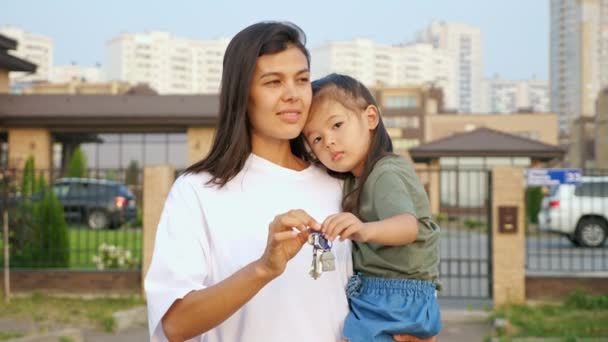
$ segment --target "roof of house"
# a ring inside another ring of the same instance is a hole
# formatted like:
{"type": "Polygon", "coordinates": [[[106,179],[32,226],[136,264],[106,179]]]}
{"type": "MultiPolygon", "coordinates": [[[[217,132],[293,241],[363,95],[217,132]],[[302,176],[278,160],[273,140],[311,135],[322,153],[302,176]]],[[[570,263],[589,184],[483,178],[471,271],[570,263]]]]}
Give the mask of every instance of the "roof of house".
{"type": "Polygon", "coordinates": [[[451,136],[443,138],[424,144],[420,145],[409,150],[410,155],[415,162],[424,162],[441,157],[458,156],[522,156],[529,157],[541,160],[550,160],[556,158],[562,158],[565,153],[563,149],[558,146],[548,144],[535,140],[483,127],[469,132],[455,134],[451,136]]]}
{"type": "Polygon", "coordinates": [[[8,95],[0,94],[0,126],[9,127],[45,127],[59,129],[80,129],[85,126],[90,130],[106,130],[110,129],[127,130],[151,130],[155,127],[164,130],[181,130],[189,126],[215,126],[218,117],[219,105],[219,95],[151,95],[147,94],[135,95],[8,95]]]}
{"type": "Polygon", "coordinates": [[[14,71],[35,72],[37,67],[36,65],[30,62],[20,58],[10,55],[7,51],[16,49],[17,45],[16,41],[6,36],[0,34],[0,69],[6,69],[4,70],[14,71]]]}

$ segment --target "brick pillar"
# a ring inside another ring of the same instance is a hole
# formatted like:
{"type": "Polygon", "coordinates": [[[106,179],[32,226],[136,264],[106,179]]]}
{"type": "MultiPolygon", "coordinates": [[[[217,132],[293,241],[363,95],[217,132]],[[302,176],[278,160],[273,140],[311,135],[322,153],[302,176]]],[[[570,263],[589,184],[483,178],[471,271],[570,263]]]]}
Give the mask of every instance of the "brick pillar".
{"type": "Polygon", "coordinates": [[[0,93],[4,93],[6,94],[10,93],[10,85],[9,72],[8,70],[0,69],[0,93]]]}
{"type": "Polygon", "coordinates": [[[191,165],[199,161],[205,157],[208,153],[212,144],[215,131],[215,128],[201,127],[189,127],[187,131],[188,151],[188,164],[191,165]]]}
{"type": "Polygon", "coordinates": [[[525,239],[524,174],[522,168],[507,166],[499,166],[492,169],[492,267],[493,299],[495,308],[507,303],[523,303],[525,299],[525,239]],[[499,212],[503,213],[503,217],[513,216],[507,223],[500,227],[499,212]]]}
{"type": "Polygon", "coordinates": [[[430,174],[429,177],[429,193],[431,209],[432,214],[436,215],[440,213],[440,172],[441,172],[438,158],[431,161],[429,169],[430,174]]]}
{"type": "Polygon", "coordinates": [[[34,156],[36,169],[43,170],[48,172],[52,167],[52,140],[50,131],[45,128],[10,128],[8,131],[8,158],[9,166],[18,169],[22,169],[30,156],[34,156]]]}
{"type": "Polygon", "coordinates": [[[175,170],[173,166],[164,165],[162,166],[146,166],[144,169],[143,192],[143,249],[142,272],[142,284],[150,264],[154,248],[154,244],[157,228],[165,201],[175,179],[175,170]]]}

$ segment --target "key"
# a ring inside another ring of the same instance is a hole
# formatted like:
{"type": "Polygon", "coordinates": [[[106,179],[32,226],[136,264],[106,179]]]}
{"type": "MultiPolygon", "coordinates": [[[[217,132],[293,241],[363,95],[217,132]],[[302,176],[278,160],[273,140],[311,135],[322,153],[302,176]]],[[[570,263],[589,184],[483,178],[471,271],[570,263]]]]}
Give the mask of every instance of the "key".
{"type": "Polygon", "coordinates": [[[309,273],[314,280],[315,278],[315,280],[319,278],[322,272],[322,264],[320,259],[321,255],[321,251],[315,248],[313,250],[313,258],[311,266],[309,273]]]}
{"type": "Polygon", "coordinates": [[[331,251],[325,251],[320,255],[321,271],[323,272],[334,271],[335,269],[335,257],[331,251]]]}

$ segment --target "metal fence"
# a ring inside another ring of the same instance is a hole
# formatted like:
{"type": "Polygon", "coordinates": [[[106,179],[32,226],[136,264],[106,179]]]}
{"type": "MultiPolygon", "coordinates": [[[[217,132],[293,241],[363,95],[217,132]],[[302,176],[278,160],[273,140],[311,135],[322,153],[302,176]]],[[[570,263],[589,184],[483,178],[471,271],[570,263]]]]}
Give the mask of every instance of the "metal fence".
{"type": "MultiPolygon", "coordinates": [[[[11,268],[51,268],[93,270],[120,269],[132,270],[141,268],[142,242],[141,213],[142,169],[133,167],[129,169],[95,169],[81,170],[81,177],[65,177],[61,171],[37,170],[18,170],[2,169],[0,202],[2,211],[7,213],[9,234],[7,239],[2,237],[1,247],[8,240],[10,248],[9,260],[11,268]]],[[[0,258],[4,262],[4,254],[0,258]]]]}
{"type": "Polygon", "coordinates": [[[5,134],[0,136],[0,167],[2,187],[0,197],[5,199],[2,203],[2,209],[8,211],[9,237],[11,249],[10,264],[12,268],[44,268],[48,267],[69,269],[98,270],[111,268],[128,269],[141,269],[142,241],[141,223],[143,198],[143,167],[152,164],[169,164],[183,169],[187,162],[187,142],[185,132],[63,132],[53,131],[52,136],[52,170],[10,170],[11,163],[8,159],[8,141],[5,134]],[[24,185],[24,179],[32,179],[29,185],[24,185]],[[60,207],[60,218],[56,213],[55,207],[60,207]]]}
{"type": "Polygon", "coordinates": [[[529,187],[526,191],[527,232],[526,247],[527,261],[526,265],[528,274],[541,273],[554,273],[571,274],[608,271],[608,246],[605,239],[608,234],[608,170],[588,169],[583,171],[582,183],[576,184],[559,184],[543,187],[529,187]]]}

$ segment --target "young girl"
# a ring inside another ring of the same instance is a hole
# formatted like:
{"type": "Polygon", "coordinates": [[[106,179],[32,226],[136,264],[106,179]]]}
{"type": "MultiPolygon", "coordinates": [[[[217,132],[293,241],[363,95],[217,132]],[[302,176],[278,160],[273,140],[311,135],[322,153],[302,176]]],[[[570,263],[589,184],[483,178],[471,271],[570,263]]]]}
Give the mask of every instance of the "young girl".
{"type": "Polygon", "coordinates": [[[350,311],[344,324],[343,337],[349,341],[392,341],[393,334],[407,334],[422,338],[430,338],[437,335],[441,328],[440,312],[437,300],[439,252],[438,248],[439,228],[431,219],[430,205],[424,189],[411,164],[405,159],[392,153],[392,143],[380,117],[378,106],[368,89],[355,79],[344,75],[332,74],[312,83],[313,98],[309,117],[303,131],[304,138],[317,159],[334,175],[346,179],[342,206],[344,212],[330,216],[323,222],[321,230],[329,240],[353,240],[353,265],[355,273],[347,285],[350,311]]]}

